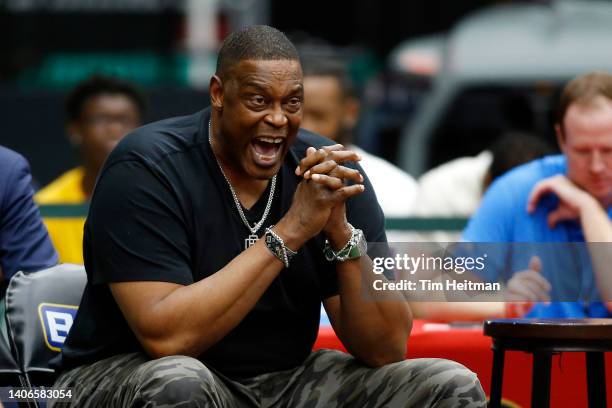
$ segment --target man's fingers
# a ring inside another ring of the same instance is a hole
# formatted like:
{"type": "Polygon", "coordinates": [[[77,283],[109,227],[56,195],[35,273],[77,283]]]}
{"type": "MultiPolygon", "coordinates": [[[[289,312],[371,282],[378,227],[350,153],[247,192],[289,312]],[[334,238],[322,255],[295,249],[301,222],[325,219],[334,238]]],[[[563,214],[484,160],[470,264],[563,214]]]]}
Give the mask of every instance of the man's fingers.
{"type": "Polygon", "coordinates": [[[529,196],[528,200],[527,211],[530,213],[534,212],[537,206],[538,201],[546,194],[550,192],[551,188],[549,179],[538,182],[532,190],[529,196]]]}
{"type": "Polygon", "coordinates": [[[361,156],[357,153],[353,151],[347,150],[343,150],[341,151],[333,151],[329,153],[329,157],[328,158],[335,161],[339,163],[343,163],[349,161],[359,161],[361,160],[361,156]]]}
{"type": "Polygon", "coordinates": [[[327,174],[327,175],[339,178],[345,181],[350,180],[356,183],[361,183],[365,180],[358,170],[338,165],[334,160],[328,160],[315,166],[306,171],[303,175],[304,179],[309,179],[315,174],[327,174]]]}
{"type": "Polygon", "coordinates": [[[536,301],[539,297],[536,289],[532,288],[527,279],[521,274],[524,272],[518,272],[508,283],[508,288],[510,300],[517,301],[536,301]]]}
{"type": "Polygon", "coordinates": [[[314,166],[307,170],[303,175],[304,179],[308,179],[314,174],[327,174],[331,172],[339,165],[335,161],[331,160],[327,160],[314,166]]]}
{"type": "Polygon", "coordinates": [[[298,176],[303,175],[312,167],[321,162],[328,160],[332,160],[340,164],[349,161],[360,161],[361,157],[359,154],[353,151],[345,150],[342,145],[335,145],[331,146],[326,146],[317,150],[311,147],[307,149],[307,155],[300,162],[295,172],[298,176]]]}
{"type": "Polygon", "coordinates": [[[358,170],[339,165],[331,171],[330,175],[346,180],[351,180],[357,183],[361,183],[365,180],[362,175],[358,170]]]}
{"type": "Polygon", "coordinates": [[[572,211],[567,208],[563,206],[559,206],[557,209],[549,213],[547,220],[548,224],[550,228],[554,228],[559,222],[577,218],[576,216],[572,211]]]}
{"type": "Polygon", "coordinates": [[[307,170],[318,163],[324,161],[331,152],[336,151],[343,150],[344,146],[340,144],[336,144],[329,146],[325,146],[319,149],[317,149],[311,146],[306,151],[306,157],[303,158],[298,165],[294,173],[299,176],[303,174],[307,170]]]}
{"type": "Polygon", "coordinates": [[[324,146],[323,145],[322,149],[328,152],[335,151],[344,150],[344,146],[341,144],[334,144],[336,145],[324,146]]]}
{"type": "Polygon", "coordinates": [[[509,294],[509,300],[516,301],[544,302],[549,302],[550,298],[547,292],[541,291],[539,287],[532,282],[520,282],[520,284],[516,283],[508,286],[509,294]]]}
{"type": "Polygon", "coordinates": [[[334,201],[338,202],[342,202],[351,197],[359,194],[366,190],[363,184],[355,184],[350,186],[345,186],[334,191],[333,195],[334,201]]]}
{"type": "Polygon", "coordinates": [[[311,180],[316,183],[327,187],[333,190],[336,190],[344,186],[343,180],[336,177],[329,176],[325,174],[314,174],[311,176],[311,180]]]}
{"type": "Polygon", "coordinates": [[[528,269],[535,271],[540,272],[542,268],[542,263],[540,257],[536,256],[532,256],[532,257],[529,262],[528,269]]]}
{"type": "Polygon", "coordinates": [[[554,228],[559,221],[561,220],[562,214],[561,208],[560,207],[553,211],[552,211],[548,214],[547,221],[548,225],[550,228],[554,228]]]}
{"type": "Polygon", "coordinates": [[[304,174],[304,172],[318,163],[322,162],[327,157],[328,153],[323,149],[316,149],[312,147],[309,147],[306,152],[306,156],[300,162],[295,172],[298,176],[304,174]]]}
{"type": "MultiPolygon", "coordinates": [[[[557,196],[561,202],[560,207],[564,206],[569,208],[571,210],[576,211],[584,201],[584,197],[589,195],[576,185],[564,175],[558,175],[544,180],[536,184],[536,185],[532,190],[528,202],[527,208],[529,212],[535,211],[537,203],[542,197],[543,195],[551,193],[557,196]]],[[[572,217],[574,218],[578,215],[574,213],[572,214],[568,213],[568,218],[572,217]]]]}
{"type": "MultiPolygon", "coordinates": [[[[527,270],[517,272],[508,283],[508,289],[511,295],[515,295],[514,300],[523,300],[549,302],[551,286],[547,279],[543,277],[538,270],[527,270]]],[[[530,263],[531,267],[537,268],[541,267],[539,258],[533,257],[530,263]]]]}
{"type": "Polygon", "coordinates": [[[551,286],[547,279],[541,274],[542,268],[542,262],[540,256],[532,256],[529,262],[527,271],[523,271],[525,278],[539,286],[540,290],[544,292],[548,297],[548,293],[551,289],[551,286]]]}
{"type": "Polygon", "coordinates": [[[541,290],[546,292],[550,292],[552,288],[550,282],[543,276],[539,270],[527,270],[519,272],[515,275],[518,281],[523,281],[525,280],[533,282],[539,286],[541,290]]]}
{"type": "Polygon", "coordinates": [[[509,290],[508,295],[506,300],[512,302],[536,302],[537,296],[526,288],[516,288],[518,289],[509,290]]]}

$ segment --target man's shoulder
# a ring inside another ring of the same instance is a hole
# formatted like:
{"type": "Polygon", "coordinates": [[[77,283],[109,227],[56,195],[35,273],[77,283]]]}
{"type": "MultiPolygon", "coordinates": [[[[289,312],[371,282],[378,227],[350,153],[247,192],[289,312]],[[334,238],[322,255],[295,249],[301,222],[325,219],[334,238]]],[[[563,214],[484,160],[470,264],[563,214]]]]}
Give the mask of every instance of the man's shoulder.
{"type": "Polygon", "coordinates": [[[24,189],[29,188],[30,178],[30,174],[29,165],[26,159],[22,155],[7,148],[0,146],[0,206],[2,206],[5,199],[6,199],[5,195],[10,195],[14,194],[18,191],[24,191],[24,189]]]}
{"type": "Polygon", "coordinates": [[[208,111],[204,110],[190,115],[170,118],[154,122],[137,128],[125,136],[109,156],[105,167],[124,160],[133,160],[157,163],[172,154],[188,150],[200,144],[205,141],[201,129],[202,123],[208,111]]]}
{"type": "Polygon", "coordinates": [[[496,179],[487,190],[479,208],[468,224],[462,235],[462,240],[477,242],[498,242],[521,241],[528,242],[537,241],[543,232],[542,225],[546,225],[544,216],[547,212],[537,212],[531,215],[526,210],[528,197],[535,184],[541,180],[556,174],[561,174],[565,172],[565,159],[561,156],[547,156],[517,167],[496,179]]]}
{"type": "Polygon", "coordinates": [[[16,166],[22,166],[27,168],[28,164],[26,160],[23,156],[16,152],[12,150],[2,146],[0,146],[0,175],[3,178],[9,175],[11,170],[16,166]]]}
{"type": "Polygon", "coordinates": [[[494,181],[490,189],[495,192],[500,186],[512,188],[514,192],[524,191],[528,194],[536,183],[546,178],[559,174],[566,174],[566,163],[564,155],[552,155],[540,158],[516,167],[494,181]]]}

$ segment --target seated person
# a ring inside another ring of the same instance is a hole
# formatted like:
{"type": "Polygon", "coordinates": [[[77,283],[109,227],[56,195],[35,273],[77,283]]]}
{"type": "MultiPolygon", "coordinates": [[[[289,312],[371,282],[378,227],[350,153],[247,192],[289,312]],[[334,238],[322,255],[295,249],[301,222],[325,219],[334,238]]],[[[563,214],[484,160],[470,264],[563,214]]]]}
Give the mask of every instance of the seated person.
{"type": "Polygon", "coordinates": [[[360,267],[370,264],[364,240],[385,242],[384,219],[369,182],[355,163],[359,156],[320,136],[299,129],[302,112],[303,91],[301,67],[296,49],[281,31],[265,26],[251,26],[228,36],[221,46],[215,75],[210,80],[211,108],[188,116],[173,118],[141,127],[124,139],[107,159],[94,191],[85,230],[84,251],[88,282],[74,323],[61,354],[61,374],[54,386],[73,389],[73,403],[79,406],[276,406],[291,407],[343,405],[350,406],[486,406],[486,399],[476,375],[457,363],[438,359],[403,360],[413,319],[406,302],[373,302],[362,299],[360,267]],[[311,351],[318,332],[321,300],[340,339],[353,356],[332,350],[311,351]]]}
{"type": "MultiPolygon", "coordinates": [[[[586,233],[583,215],[579,223],[565,217],[565,206],[558,198],[547,196],[540,199],[538,183],[553,176],[564,176],[583,192],[580,196],[588,195],[601,206],[609,218],[612,213],[612,74],[596,72],[581,76],[569,82],[562,93],[555,128],[562,155],[548,156],[518,167],[495,181],[486,193],[479,208],[463,233],[463,240],[469,242],[499,243],[498,248],[520,245],[511,243],[549,243],[563,249],[563,243],[584,243],[586,233]],[[533,190],[539,200],[528,201],[533,190]]],[[[543,259],[534,258],[519,260],[521,254],[507,258],[506,266],[513,274],[508,282],[509,290],[518,289],[518,295],[536,304],[525,312],[530,317],[610,317],[609,306],[597,300],[610,300],[600,296],[610,288],[609,276],[598,274],[598,280],[589,264],[588,253],[572,253],[568,251],[543,259]],[[565,293],[580,293],[588,301],[554,301],[569,300],[565,293]],[[565,258],[577,264],[572,274],[568,274],[568,264],[562,265],[565,258]]],[[[443,304],[429,313],[440,315],[448,311],[455,318],[479,319],[504,314],[504,305],[491,303],[481,308],[477,305],[443,304]]],[[[501,270],[483,277],[488,281],[502,281],[501,270]]]]}
{"type": "Polygon", "coordinates": [[[18,271],[22,270],[27,272],[40,270],[57,264],[57,255],[51,243],[46,229],[41,220],[39,211],[33,200],[33,190],[31,184],[31,176],[28,163],[22,156],[0,145],[0,274],[4,288],[9,279],[18,271]]]}
{"type": "MultiPolygon", "coordinates": [[[[461,157],[450,161],[430,170],[418,179],[419,191],[412,214],[418,217],[469,217],[473,215],[478,207],[484,193],[493,181],[515,167],[546,155],[552,154],[556,151],[540,137],[528,133],[512,131],[503,134],[486,150],[473,157],[461,157]]],[[[457,242],[460,238],[460,232],[436,231],[415,234],[414,240],[424,242],[457,242]]]]}
{"type": "MultiPolygon", "coordinates": [[[[96,76],[89,79],[76,86],[68,97],[66,103],[67,129],[71,142],[79,148],[82,165],[65,173],[37,193],[34,198],[39,205],[52,204],[85,204],[89,202],[95,182],[104,161],[110,152],[125,135],[140,124],[144,115],[145,99],[132,84],[113,78],[96,76]]],[[[83,264],[82,248],[84,217],[49,218],[44,220],[54,245],[58,252],[60,262],[83,264]]]]}
{"type": "Polygon", "coordinates": [[[361,157],[360,164],[368,176],[373,185],[376,196],[386,217],[400,217],[407,216],[411,213],[417,194],[417,183],[410,175],[383,159],[361,149],[353,144],[353,133],[358,120],[360,104],[346,66],[339,60],[309,57],[304,62],[304,90],[305,96],[304,115],[302,123],[303,128],[327,137],[358,153],[361,157]]]}
{"type": "Polygon", "coordinates": [[[608,243],[612,243],[612,222],[607,212],[599,201],[593,196],[580,188],[564,175],[557,175],[539,182],[531,192],[528,202],[528,210],[531,214],[536,210],[538,202],[547,194],[553,194],[560,200],[557,208],[549,213],[547,221],[551,228],[555,228],[558,223],[566,221],[579,220],[584,236],[585,241],[589,243],[588,248],[590,253],[598,289],[602,300],[607,304],[608,310],[612,310],[612,280],[609,275],[609,269],[612,262],[612,253],[609,249],[608,243]]]}

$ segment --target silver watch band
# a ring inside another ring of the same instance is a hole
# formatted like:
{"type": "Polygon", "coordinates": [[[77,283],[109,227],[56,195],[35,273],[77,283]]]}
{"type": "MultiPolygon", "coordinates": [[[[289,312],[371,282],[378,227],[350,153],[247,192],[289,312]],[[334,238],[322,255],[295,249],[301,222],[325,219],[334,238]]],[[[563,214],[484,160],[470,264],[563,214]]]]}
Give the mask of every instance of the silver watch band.
{"type": "Polygon", "coordinates": [[[342,262],[353,259],[359,258],[367,253],[367,244],[362,230],[354,228],[350,223],[351,232],[351,236],[345,246],[338,251],[334,251],[327,239],[325,243],[324,254],[327,261],[332,262],[342,262]]]}

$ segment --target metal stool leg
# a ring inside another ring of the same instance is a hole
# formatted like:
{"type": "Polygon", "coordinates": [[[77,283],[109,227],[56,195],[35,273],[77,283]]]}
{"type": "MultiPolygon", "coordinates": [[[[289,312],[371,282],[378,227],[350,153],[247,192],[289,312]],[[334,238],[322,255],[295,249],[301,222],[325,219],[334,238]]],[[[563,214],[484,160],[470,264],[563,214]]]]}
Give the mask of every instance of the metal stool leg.
{"type": "Polygon", "coordinates": [[[532,408],[548,408],[550,403],[551,368],[552,352],[534,352],[533,355],[532,391],[531,404],[532,408]]]}
{"type": "Polygon", "coordinates": [[[605,367],[604,352],[586,352],[587,381],[588,397],[589,408],[606,408],[606,390],[605,367]]]}
{"type": "Polygon", "coordinates": [[[505,350],[499,346],[493,345],[493,360],[492,375],[490,396],[490,400],[488,406],[490,408],[499,408],[501,405],[504,366],[505,350]]]}

